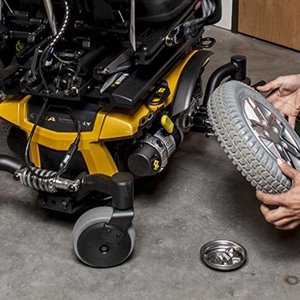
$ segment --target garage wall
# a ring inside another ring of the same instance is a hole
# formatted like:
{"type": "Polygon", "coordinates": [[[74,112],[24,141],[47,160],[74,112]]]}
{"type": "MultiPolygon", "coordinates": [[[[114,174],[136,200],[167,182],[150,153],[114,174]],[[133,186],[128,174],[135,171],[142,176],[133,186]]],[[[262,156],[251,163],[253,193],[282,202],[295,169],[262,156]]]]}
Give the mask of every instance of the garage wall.
{"type": "Polygon", "coordinates": [[[216,25],[223,28],[230,30],[232,29],[232,12],[233,0],[222,0],[222,19],[216,25]]]}

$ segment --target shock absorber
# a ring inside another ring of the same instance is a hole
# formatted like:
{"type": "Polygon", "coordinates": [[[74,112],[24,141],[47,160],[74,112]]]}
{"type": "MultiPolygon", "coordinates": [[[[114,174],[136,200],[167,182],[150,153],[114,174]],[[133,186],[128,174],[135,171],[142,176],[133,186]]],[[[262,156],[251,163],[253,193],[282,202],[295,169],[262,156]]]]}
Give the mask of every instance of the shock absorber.
{"type": "Polygon", "coordinates": [[[56,173],[57,172],[45,170],[43,169],[33,168],[34,172],[30,171],[27,167],[17,171],[15,174],[14,178],[20,181],[20,183],[24,185],[25,186],[32,188],[38,191],[49,192],[47,193],[52,193],[56,192],[55,188],[53,185],[53,180],[56,173]],[[42,177],[49,177],[52,176],[52,178],[50,179],[42,179],[42,177]],[[41,178],[38,177],[40,176],[41,178]]]}
{"type": "Polygon", "coordinates": [[[58,173],[57,172],[33,167],[31,171],[27,168],[23,168],[15,172],[14,177],[15,179],[20,181],[23,185],[34,189],[38,191],[41,191],[49,193],[55,193],[59,190],[66,190],[70,192],[75,192],[79,190],[81,182],[80,179],[73,180],[67,179],[58,176],[54,176],[58,173]]]}

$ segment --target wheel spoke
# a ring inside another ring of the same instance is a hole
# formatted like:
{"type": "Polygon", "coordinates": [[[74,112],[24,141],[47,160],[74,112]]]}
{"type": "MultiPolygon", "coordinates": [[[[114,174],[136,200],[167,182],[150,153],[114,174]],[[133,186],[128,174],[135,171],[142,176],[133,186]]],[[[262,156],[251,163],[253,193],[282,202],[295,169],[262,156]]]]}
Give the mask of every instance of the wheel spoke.
{"type": "Polygon", "coordinates": [[[264,135],[265,137],[265,132],[264,128],[261,124],[254,120],[250,119],[249,118],[250,124],[251,122],[252,127],[258,134],[258,135],[263,137],[264,135]]]}
{"type": "Polygon", "coordinates": [[[283,145],[282,145],[288,153],[292,154],[293,155],[297,158],[300,158],[300,153],[298,149],[288,141],[282,136],[281,137],[283,141],[283,145]]]}
{"type": "Polygon", "coordinates": [[[276,145],[276,148],[280,154],[283,159],[290,164],[293,165],[292,161],[288,153],[285,148],[281,147],[280,145],[276,145]]]}
{"type": "Polygon", "coordinates": [[[271,143],[273,143],[273,141],[269,136],[268,132],[269,126],[263,126],[255,120],[249,119],[250,122],[254,131],[255,131],[260,139],[263,139],[271,143]]]}
{"type": "Polygon", "coordinates": [[[252,119],[249,118],[249,120],[252,126],[256,128],[257,127],[264,128],[262,127],[266,126],[259,121],[252,119]]]}
{"type": "Polygon", "coordinates": [[[277,121],[276,116],[275,117],[274,113],[271,113],[267,119],[268,119],[268,123],[271,125],[273,125],[275,122],[277,126],[279,125],[277,121]]]}
{"type": "Polygon", "coordinates": [[[252,113],[248,115],[249,119],[250,122],[254,125],[258,125],[263,127],[270,123],[268,119],[263,113],[259,107],[256,102],[249,98],[245,100],[249,105],[251,109],[251,112],[252,113]],[[254,118],[251,118],[251,115],[252,114],[254,118]]]}
{"type": "Polygon", "coordinates": [[[273,147],[275,144],[273,140],[268,137],[264,135],[260,136],[259,136],[261,140],[266,146],[266,147],[270,149],[272,145],[273,147]]]}

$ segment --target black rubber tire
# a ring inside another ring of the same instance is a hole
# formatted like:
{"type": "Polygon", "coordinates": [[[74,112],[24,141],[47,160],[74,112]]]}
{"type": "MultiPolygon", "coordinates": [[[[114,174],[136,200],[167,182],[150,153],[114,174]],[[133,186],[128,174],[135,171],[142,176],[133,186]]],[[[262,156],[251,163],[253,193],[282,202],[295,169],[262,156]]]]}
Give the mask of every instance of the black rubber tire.
{"type": "Polygon", "coordinates": [[[276,118],[288,132],[293,139],[299,150],[300,148],[300,141],[298,136],[293,129],[280,113],[259,93],[252,88],[238,81],[230,81],[223,84],[216,89],[210,98],[207,109],[208,115],[214,132],[225,151],[233,163],[242,174],[256,189],[269,193],[279,193],[287,191],[291,185],[291,180],[283,174],[277,164],[276,157],[265,148],[260,139],[256,136],[251,127],[249,120],[243,111],[243,103],[245,99],[249,98],[262,105],[269,111],[274,114],[276,118]]]}

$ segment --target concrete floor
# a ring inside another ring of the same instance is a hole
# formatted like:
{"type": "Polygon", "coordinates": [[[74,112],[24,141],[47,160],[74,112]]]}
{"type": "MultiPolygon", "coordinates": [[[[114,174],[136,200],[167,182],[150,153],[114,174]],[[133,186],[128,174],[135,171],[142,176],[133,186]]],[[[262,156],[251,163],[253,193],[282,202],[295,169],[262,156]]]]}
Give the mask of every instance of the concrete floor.
{"type": "MultiPolygon", "coordinates": [[[[72,253],[71,239],[72,223],[50,217],[46,211],[36,208],[34,204],[35,193],[15,183],[9,174],[1,173],[0,198],[0,299],[158,299],[296,299],[300,297],[300,284],[292,285],[287,283],[287,276],[300,276],[300,237],[299,230],[291,232],[279,232],[264,221],[260,213],[254,190],[235,169],[213,137],[208,139],[197,133],[190,133],[178,151],[174,155],[165,173],[138,188],[135,205],[136,215],[134,221],[137,237],[135,251],[131,259],[123,265],[110,269],[94,269],[82,265],[72,253]],[[199,251],[202,245],[211,239],[233,239],[245,246],[248,252],[248,261],[241,269],[228,273],[213,271],[202,264],[199,259],[199,251]]],[[[254,82],[263,79],[268,80],[278,75],[299,72],[300,57],[298,53],[217,28],[211,27],[206,30],[206,36],[216,37],[217,43],[213,49],[215,53],[205,73],[205,79],[216,67],[228,62],[232,54],[245,54],[248,58],[249,74],[254,82]]],[[[8,152],[4,143],[1,143],[0,152],[8,152]]]]}

